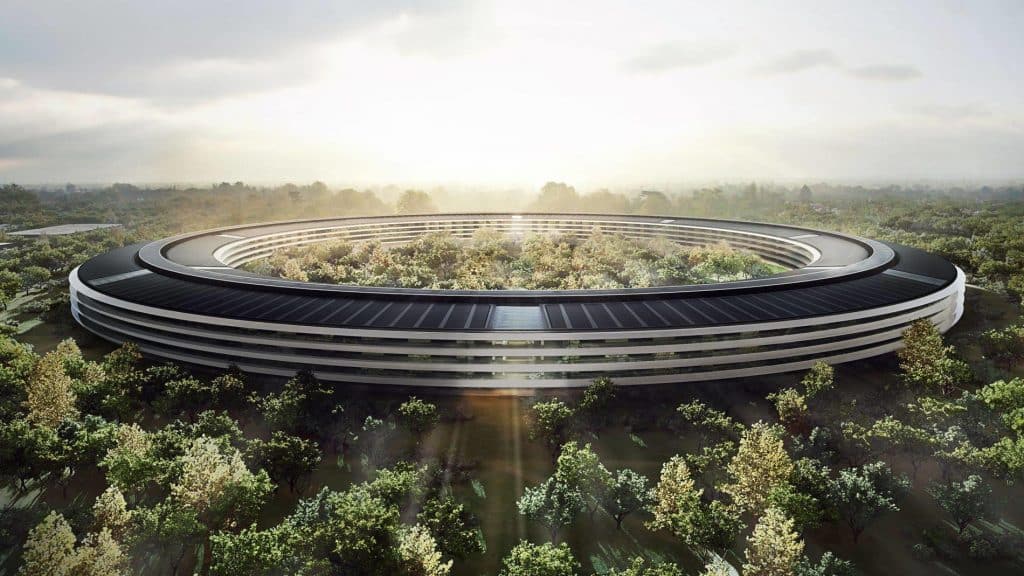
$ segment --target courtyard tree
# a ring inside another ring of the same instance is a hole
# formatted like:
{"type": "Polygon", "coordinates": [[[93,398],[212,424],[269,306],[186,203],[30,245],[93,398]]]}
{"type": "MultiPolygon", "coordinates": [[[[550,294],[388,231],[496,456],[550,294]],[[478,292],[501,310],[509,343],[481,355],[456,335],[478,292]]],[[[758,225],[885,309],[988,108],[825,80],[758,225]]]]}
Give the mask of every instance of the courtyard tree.
{"type": "Polygon", "coordinates": [[[580,566],[565,543],[556,546],[551,543],[537,544],[521,541],[503,558],[500,576],[577,576],[580,566]]]}

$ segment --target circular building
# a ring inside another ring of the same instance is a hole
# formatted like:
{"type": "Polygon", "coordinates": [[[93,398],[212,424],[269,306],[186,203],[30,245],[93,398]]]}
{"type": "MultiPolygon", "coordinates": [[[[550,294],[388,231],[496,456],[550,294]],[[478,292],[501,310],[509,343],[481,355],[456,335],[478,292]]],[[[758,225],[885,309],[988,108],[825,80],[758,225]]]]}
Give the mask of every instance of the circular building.
{"type": "Polygon", "coordinates": [[[569,214],[450,214],[416,216],[319,219],[221,228],[120,248],[87,261],[70,274],[73,317],[85,328],[112,342],[134,341],[148,356],[213,367],[235,364],[247,372],[286,376],[308,366],[323,380],[360,384],[482,388],[579,387],[607,375],[623,386],[735,378],[806,369],[816,362],[843,363],[888,353],[901,347],[901,332],[911,323],[925,317],[946,332],[962,315],[965,274],[942,258],[910,247],[791,226],[694,218],[569,214]],[[530,233],[588,234],[595,229],[634,238],[664,237],[681,245],[698,246],[723,242],[790,269],[762,279],[711,284],[608,290],[522,290],[476,291],[359,287],[291,281],[252,274],[235,267],[283,248],[342,238],[399,244],[436,230],[467,238],[482,227],[518,236],[530,233]]]}

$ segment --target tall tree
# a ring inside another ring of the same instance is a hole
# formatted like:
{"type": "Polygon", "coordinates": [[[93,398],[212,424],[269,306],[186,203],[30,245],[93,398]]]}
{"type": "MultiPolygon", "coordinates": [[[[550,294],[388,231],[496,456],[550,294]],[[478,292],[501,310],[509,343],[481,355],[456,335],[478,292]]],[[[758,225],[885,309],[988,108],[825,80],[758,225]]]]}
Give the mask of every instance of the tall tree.
{"type": "Polygon", "coordinates": [[[759,422],[744,431],[736,454],[730,462],[727,468],[731,481],[723,487],[723,491],[730,495],[739,507],[752,512],[756,515],[761,513],[772,490],[787,482],[793,470],[793,462],[786,451],[778,430],[763,423],[759,422]]]}
{"type": "Polygon", "coordinates": [[[654,492],[654,503],[649,510],[654,517],[647,525],[654,529],[667,529],[687,545],[699,548],[707,548],[718,551],[725,550],[732,545],[742,525],[740,511],[715,500],[705,504],[701,498],[703,490],[697,489],[684,458],[680,456],[675,456],[663,465],[660,478],[654,492]]]}
{"type": "Polygon", "coordinates": [[[22,566],[19,572],[22,576],[59,576],[70,575],[74,564],[76,538],[69,524],[61,514],[52,510],[41,522],[30,531],[22,552],[22,566]]]}
{"type": "Polygon", "coordinates": [[[792,576],[804,550],[804,544],[795,530],[793,521],[777,508],[768,507],[759,519],[752,533],[747,539],[746,560],[743,565],[743,575],[748,576],[792,576]]]}
{"type": "Polygon", "coordinates": [[[611,475],[591,448],[590,443],[580,447],[574,440],[564,444],[556,462],[555,481],[573,489],[583,497],[586,511],[592,516],[599,506],[603,496],[607,491],[612,479],[611,475]]]}
{"type": "Polygon", "coordinates": [[[28,419],[34,423],[52,428],[56,427],[63,419],[77,417],[76,398],[72,380],[65,371],[65,356],[58,350],[54,350],[43,356],[36,365],[29,377],[26,388],[27,396],[28,419]]]}

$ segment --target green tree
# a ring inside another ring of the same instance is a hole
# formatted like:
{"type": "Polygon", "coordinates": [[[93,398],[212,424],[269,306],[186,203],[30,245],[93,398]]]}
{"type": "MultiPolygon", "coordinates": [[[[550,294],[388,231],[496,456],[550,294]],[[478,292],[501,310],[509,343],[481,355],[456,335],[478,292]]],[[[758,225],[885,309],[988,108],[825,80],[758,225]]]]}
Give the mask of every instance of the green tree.
{"type": "Polygon", "coordinates": [[[953,346],[945,346],[938,328],[929,319],[922,319],[913,324],[903,332],[904,347],[897,354],[905,382],[923,389],[947,395],[959,387],[970,382],[972,378],[969,367],[963,362],[955,358],[953,346]]]}
{"type": "Polygon", "coordinates": [[[10,270],[0,270],[0,308],[6,310],[8,303],[15,298],[21,286],[21,279],[18,274],[10,270]]]}
{"type": "Polygon", "coordinates": [[[462,504],[449,496],[442,496],[428,499],[417,516],[417,522],[429,530],[437,543],[438,550],[446,557],[460,559],[475,554],[484,552],[483,545],[474,527],[474,519],[462,504]]]}
{"type": "Polygon", "coordinates": [[[1000,380],[989,384],[981,388],[976,392],[976,396],[990,409],[1000,414],[1003,422],[1008,428],[1019,434],[1024,432],[1024,378],[1015,378],[1011,380],[1000,380]]]}
{"type": "Polygon", "coordinates": [[[287,483],[290,491],[295,492],[298,482],[303,478],[311,475],[321,461],[321,452],[316,442],[290,435],[282,431],[274,431],[269,440],[265,442],[257,440],[250,443],[250,450],[257,465],[266,470],[272,480],[276,483],[287,483]]]}
{"type": "Polygon", "coordinates": [[[176,502],[167,499],[151,507],[138,507],[133,510],[133,516],[136,522],[133,532],[133,538],[138,541],[137,547],[138,553],[159,557],[163,563],[171,567],[172,573],[176,573],[186,554],[198,544],[207,532],[207,528],[200,523],[195,510],[176,502]]]}
{"type": "Polygon", "coordinates": [[[743,565],[743,575],[748,576],[792,576],[803,552],[804,544],[795,530],[793,520],[789,518],[779,509],[768,507],[759,519],[752,533],[747,539],[746,560],[743,565]]]}
{"type": "Polygon", "coordinates": [[[341,408],[333,400],[333,390],[321,383],[309,368],[297,371],[296,376],[287,381],[280,392],[261,395],[250,395],[250,401],[262,414],[272,429],[318,437],[326,430],[330,430],[333,421],[341,408]]]}
{"type": "Polygon", "coordinates": [[[503,566],[500,576],[575,576],[580,568],[571,551],[564,543],[558,546],[548,543],[538,545],[523,541],[516,545],[503,560],[503,566]]]}
{"type": "Polygon", "coordinates": [[[51,276],[50,270],[40,266],[31,265],[21,269],[22,289],[27,292],[41,287],[50,280],[51,276]]]}
{"type": "Polygon", "coordinates": [[[76,538],[69,524],[61,514],[52,510],[42,521],[29,532],[22,554],[22,566],[18,574],[25,576],[58,576],[71,575],[74,566],[76,538]]]}
{"type": "Polygon", "coordinates": [[[981,346],[985,356],[998,363],[1002,363],[1004,368],[1008,371],[1012,369],[1013,365],[1024,361],[1024,324],[1010,325],[1002,329],[992,329],[985,332],[981,335],[981,346]]]}
{"type": "Polygon", "coordinates": [[[43,426],[54,428],[63,420],[77,417],[76,398],[72,379],[65,373],[65,358],[58,349],[48,353],[41,358],[29,376],[26,388],[27,395],[26,404],[29,420],[43,426]]]}
{"type": "Polygon", "coordinates": [[[245,525],[255,520],[262,505],[272,489],[272,485],[266,473],[262,470],[254,474],[247,468],[238,449],[226,448],[213,439],[204,436],[192,440],[181,459],[179,477],[170,486],[171,497],[180,505],[194,511],[205,525],[213,529],[229,524],[245,525]]]}
{"type": "Polygon", "coordinates": [[[851,562],[846,560],[840,559],[831,552],[825,552],[816,564],[806,557],[801,558],[796,567],[795,572],[795,576],[857,576],[858,573],[851,562]]]}
{"type": "Polygon", "coordinates": [[[244,574],[251,576],[282,576],[287,573],[284,569],[293,552],[288,540],[286,531],[289,527],[286,523],[269,530],[258,530],[253,526],[243,529],[239,533],[223,532],[214,533],[210,537],[210,547],[211,557],[210,572],[211,576],[232,576],[244,574]]]}
{"type": "Polygon", "coordinates": [[[563,445],[556,462],[555,481],[574,489],[584,498],[585,511],[592,516],[598,507],[612,480],[612,476],[588,444],[581,447],[573,440],[563,445]]]}
{"type": "Polygon", "coordinates": [[[518,511],[531,520],[539,523],[547,529],[552,542],[557,542],[561,529],[572,524],[578,515],[586,509],[585,497],[576,486],[572,486],[558,481],[552,476],[538,486],[531,488],[526,488],[517,503],[518,511]]]}
{"type": "Polygon", "coordinates": [[[425,214],[438,212],[438,210],[429,193],[418,190],[407,190],[402,193],[397,202],[396,207],[396,212],[401,215],[410,214],[425,214]]]}
{"type": "Polygon", "coordinates": [[[164,471],[164,466],[154,452],[151,436],[136,424],[128,425],[123,424],[114,432],[114,446],[109,449],[99,464],[105,471],[108,482],[123,492],[130,494],[141,494],[153,482],[160,478],[164,471]]]}
{"type": "Polygon", "coordinates": [[[804,389],[804,393],[807,398],[812,398],[823,392],[829,390],[833,387],[835,374],[833,367],[824,361],[817,361],[800,382],[804,389]]]}
{"type": "Polygon", "coordinates": [[[798,392],[795,388],[786,388],[768,395],[767,399],[773,402],[779,417],[781,423],[791,430],[798,430],[802,428],[807,415],[808,410],[805,397],[798,392]]]}
{"type": "Polygon", "coordinates": [[[788,482],[794,464],[785,449],[778,430],[759,421],[743,433],[736,453],[726,469],[732,481],[722,487],[723,491],[730,495],[738,506],[757,515],[762,511],[772,490],[788,482]]]}
{"type": "Polygon", "coordinates": [[[608,415],[607,411],[614,401],[617,392],[616,387],[611,378],[601,377],[594,380],[584,391],[579,403],[578,410],[588,421],[592,427],[599,428],[606,424],[608,415]]]}
{"type": "Polygon", "coordinates": [[[419,468],[407,463],[399,463],[392,467],[378,470],[373,481],[361,484],[359,488],[371,496],[380,499],[387,504],[399,508],[403,508],[422,494],[425,467],[419,468]]]}
{"type": "Polygon", "coordinates": [[[453,560],[443,561],[442,553],[437,550],[437,543],[428,529],[418,525],[410,527],[403,527],[398,530],[398,555],[403,568],[403,572],[415,576],[447,576],[452,568],[453,560]]]}
{"type": "Polygon", "coordinates": [[[654,495],[648,484],[648,478],[630,469],[620,469],[614,473],[608,486],[601,496],[601,506],[615,519],[617,528],[621,529],[622,522],[627,515],[637,511],[646,509],[654,503],[654,495]]]}
{"type": "Polygon", "coordinates": [[[329,539],[330,561],[341,574],[389,575],[397,572],[397,559],[399,515],[398,508],[360,490],[350,490],[342,493],[332,495],[329,499],[330,511],[328,521],[323,524],[323,535],[329,539]]]}
{"type": "Polygon", "coordinates": [[[114,486],[110,486],[96,498],[92,509],[94,525],[97,532],[107,529],[117,542],[123,542],[128,533],[133,521],[132,514],[128,509],[126,501],[122,493],[114,486]]]}
{"type": "Polygon", "coordinates": [[[897,500],[905,494],[909,487],[909,482],[904,478],[895,476],[887,465],[883,461],[858,467],[842,469],[832,483],[832,501],[838,512],[850,529],[855,543],[859,541],[859,537],[870,523],[885,513],[898,511],[897,500]]]}
{"type": "Polygon", "coordinates": [[[439,420],[437,405],[427,402],[412,396],[405,402],[400,405],[398,409],[398,413],[402,420],[408,428],[416,440],[417,446],[421,443],[423,439],[437,424],[439,420]]]}
{"type": "Polygon", "coordinates": [[[552,460],[556,459],[561,447],[565,442],[573,411],[563,402],[557,399],[553,399],[548,401],[538,402],[531,407],[532,417],[530,424],[530,440],[542,439],[552,455],[552,460]]]}
{"type": "Polygon", "coordinates": [[[703,490],[697,489],[683,457],[675,456],[663,465],[659,481],[654,491],[654,503],[650,509],[653,516],[647,527],[654,529],[667,529],[688,546],[699,548],[708,548],[719,551],[729,548],[733,543],[742,525],[739,511],[716,500],[706,504],[701,501],[703,490]]]}
{"type": "Polygon", "coordinates": [[[629,566],[621,570],[613,569],[608,572],[606,576],[684,576],[684,573],[680,567],[674,564],[667,562],[651,562],[649,565],[644,557],[636,557],[631,562],[629,566]]]}
{"type": "Polygon", "coordinates": [[[991,487],[987,484],[977,475],[971,475],[962,481],[953,481],[943,484],[934,484],[929,491],[939,504],[953,519],[958,529],[958,533],[962,535],[971,523],[984,518],[988,512],[991,493],[991,487]]]}
{"type": "Polygon", "coordinates": [[[34,425],[21,418],[6,422],[0,421],[0,477],[17,481],[19,489],[23,491],[27,488],[29,481],[39,478],[54,468],[59,440],[54,430],[43,426],[34,425]]]}

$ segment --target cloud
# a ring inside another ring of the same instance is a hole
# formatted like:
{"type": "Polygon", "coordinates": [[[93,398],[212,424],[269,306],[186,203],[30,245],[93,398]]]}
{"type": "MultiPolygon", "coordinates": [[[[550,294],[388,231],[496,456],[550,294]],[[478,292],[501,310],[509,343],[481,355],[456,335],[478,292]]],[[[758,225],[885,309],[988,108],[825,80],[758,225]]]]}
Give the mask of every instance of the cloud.
{"type": "Polygon", "coordinates": [[[914,67],[902,65],[871,65],[867,66],[848,68],[845,70],[847,74],[861,79],[877,81],[891,82],[911,80],[922,76],[921,71],[914,67]]]}
{"type": "Polygon", "coordinates": [[[700,67],[728,59],[736,52],[733,48],[724,46],[689,46],[666,43],[652,46],[644,52],[636,55],[622,63],[622,68],[628,71],[638,73],[657,73],[686,68],[700,67]]]}
{"type": "Polygon", "coordinates": [[[826,67],[833,68],[840,65],[840,61],[832,51],[825,49],[806,49],[793,51],[756,67],[755,70],[763,74],[774,75],[791,74],[814,68],[826,67]]]}
{"type": "Polygon", "coordinates": [[[976,104],[950,105],[925,105],[916,107],[911,111],[917,115],[944,122],[975,120],[992,117],[992,110],[987,106],[975,103],[976,104]]]}
{"type": "Polygon", "coordinates": [[[461,9],[461,0],[377,0],[373,2],[338,2],[326,0],[251,0],[246,2],[187,0],[168,2],[123,2],[112,0],[67,3],[60,0],[16,1],[5,7],[0,24],[0,74],[43,88],[175,99],[188,98],[191,91],[209,94],[243,92],[303,79],[302,53],[308,48],[403,15],[428,15],[461,9]]]}

